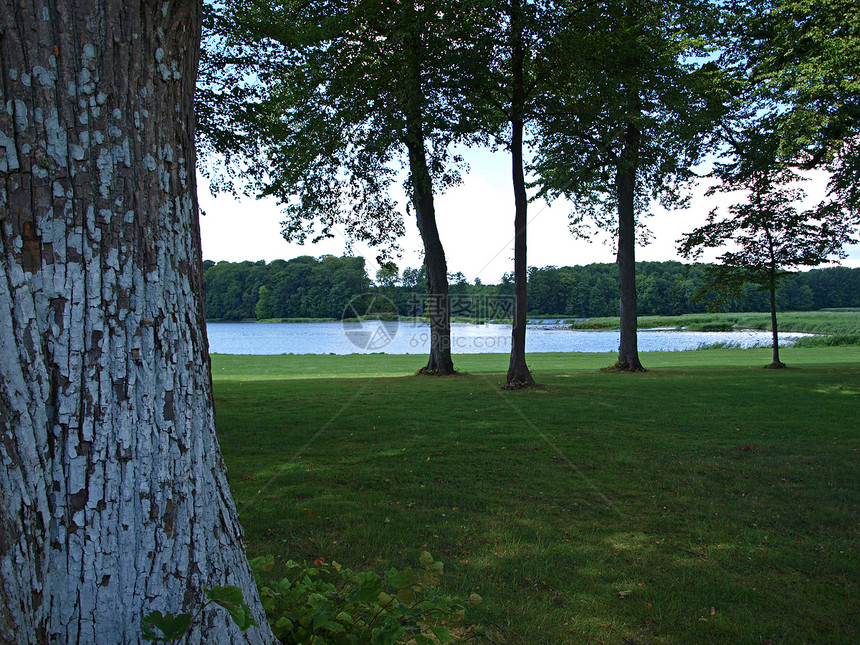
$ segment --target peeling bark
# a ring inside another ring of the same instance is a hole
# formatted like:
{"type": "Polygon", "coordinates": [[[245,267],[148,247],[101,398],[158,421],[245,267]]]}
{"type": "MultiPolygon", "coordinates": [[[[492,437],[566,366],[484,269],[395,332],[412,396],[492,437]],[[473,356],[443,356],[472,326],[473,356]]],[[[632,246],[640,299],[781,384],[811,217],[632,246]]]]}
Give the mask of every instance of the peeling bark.
{"type": "Polygon", "coordinates": [[[262,628],[240,634],[224,612],[209,612],[194,626],[188,642],[274,642],[258,602],[215,433],[210,367],[202,304],[202,274],[195,178],[193,97],[199,42],[201,7],[195,0],[59,3],[49,0],[5,0],[0,23],[0,241],[3,271],[0,281],[0,581],[0,642],[139,643],[141,618],[151,611],[193,611],[200,605],[203,587],[232,584],[242,587],[262,628]]]}

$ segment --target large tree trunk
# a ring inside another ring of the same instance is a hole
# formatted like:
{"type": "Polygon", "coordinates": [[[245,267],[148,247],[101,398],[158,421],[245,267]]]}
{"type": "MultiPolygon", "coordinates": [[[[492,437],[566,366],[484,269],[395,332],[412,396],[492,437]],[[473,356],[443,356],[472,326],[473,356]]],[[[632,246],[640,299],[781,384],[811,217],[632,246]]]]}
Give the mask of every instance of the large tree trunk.
{"type": "Polygon", "coordinates": [[[189,643],[273,642],[258,600],[215,433],[210,368],[202,304],[202,275],[195,179],[193,96],[198,55],[201,9],[197,0],[164,2],[5,0],[0,19],[0,67],[3,110],[0,114],[0,239],[3,270],[0,292],[0,643],[135,643],[141,640],[141,618],[153,610],[176,613],[198,609],[204,587],[233,584],[242,588],[260,628],[241,634],[222,610],[206,612],[192,629],[189,643]]]}
{"type": "Polygon", "coordinates": [[[410,142],[409,147],[410,167],[413,186],[413,206],[415,210],[418,226],[424,245],[427,282],[428,314],[430,321],[431,341],[428,363],[420,372],[437,375],[449,375],[454,373],[451,351],[449,297],[446,259],[436,223],[432,184],[427,164],[423,140],[419,143],[410,142]]]}
{"type": "Polygon", "coordinates": [[[419,371],[426,374],[449,375],[454,373],[451,351],[450,322],[450,309],[446,259],[436,223],[432,176],[430,172],[426,152],[423,120],[424,86],[422,76],[422,61],[423,51],[418,34],[414,32],[407,41],[410,47],[407,53],[407,95],[404,108],[406,124],[405,141],[408,153],[412,191],[412,203],[415,210],[418,228],[424,245],[427,282],[428,310],[431,334],[430,353],[427,365],[419,371]]]}
{"type": "Polygon", "coordinates": [[[620,338],[618,364],[619,369],[634,371],[643,371],[638,354],[637,325],[637,305],[635,255],[635,195],[639,139],[639,131],[632,125],[628,125],[625,134],[624,148],[616,172],[616,192],[618,208],[618,239],[617,264],[619,268],[620,288],[620,338]]]}
{"type": "Polygon", "coordinates": [[[506,380],[507,387],[516,388],[536,385],[526,362],[525,346],[527,326],[527,286],[528,278],[527,255],[527,213],[528,203],[525,183],[523,161],[523,141],[525,94],[525,85],[523,73],[524,53],[522,40],[521,9],[519,2],[515,1],[511,4],[512,97],[511,115],[512,136],[511,140],[512,176],[515,201],[515,231],[514,254],[515,296],[510,359],[506,380]]]}

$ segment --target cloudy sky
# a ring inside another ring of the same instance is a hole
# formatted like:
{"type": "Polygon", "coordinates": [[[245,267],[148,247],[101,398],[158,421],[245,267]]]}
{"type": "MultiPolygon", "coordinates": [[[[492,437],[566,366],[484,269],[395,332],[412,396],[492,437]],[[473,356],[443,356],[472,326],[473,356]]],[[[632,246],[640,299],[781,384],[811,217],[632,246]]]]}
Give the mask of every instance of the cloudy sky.
{"type": "MultiPolygon", "coordinates": [[[[471,283],[476,277],[485,283],[497,283],[503,274],[513,269],[513,198],[510,179],[510,160],[505,152],[476,151],[466,155],[471,167],[462,184],[437,197],[437,220],[450,272],[462,272],[471,283]]],[[[281,211],[274,201],[249,198],[237,201],[226,195],[212,197],[202,177],[200,183],[200,204],[206,214],[201,220],[203,259],[231,261],[288,259],[301,255],[344,255],[345,239],[338,238],[313,245],[288,244],[280,235],[281,211]]],[[[614,261],[613,248],[604,235],[587,242],[576,238],[568,230],[569,203],[558,201],[549,206],[539,200],[529,206],[528,259],[530,266],[562,266],[614,261]]],[[[690,209],[668,212],[655,204],[647,223],[654,236],[650,245],[637,249],[637,261],[680,260],[675,249],[678,238],[703,222],[708,212],[727,196],[705,197],[703,187],[695,191],[690,209]]],[[[422,245],[413,216],[406,216],[407,235],[400,241],[404,253],[396,262],[400,269],[420,266],[422,245]]],[[[373,277],[378,267],[375,261],[376,251],[356,245],[352,252],[366,256],[369,276],[373,277]]],[[[811,197],[824,193],[824,178],[820,176],[802,184],[811,197]]],[[[860,247],[854,246],[843,265],[860,267],[860,247]]]]}

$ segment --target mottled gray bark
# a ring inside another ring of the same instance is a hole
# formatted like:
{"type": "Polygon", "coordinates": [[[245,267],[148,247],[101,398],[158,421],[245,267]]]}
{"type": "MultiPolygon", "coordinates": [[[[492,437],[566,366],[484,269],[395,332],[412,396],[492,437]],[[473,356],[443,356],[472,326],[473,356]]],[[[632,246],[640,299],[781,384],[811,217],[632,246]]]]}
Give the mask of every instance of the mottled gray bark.
{"type": "MultiPolygon", "coordinates": [[[[0,248],[3,269],[0,287],[0,643],[139,643],[141,618],[152,610],[179,612],[197,609],[204,587],[234,583],[244,589],[258,623],[265,624],[242,545],[242,537],[215,434],[210,369],[201,298],[201,265],[195,179],[193,98],[201,15],[199,1],[4,0],[0,21],[0,248]]],[[[189,643],[273,642],[268,627],[240,634],[223,611],[212,611],[193,627],[189,643]]]]}

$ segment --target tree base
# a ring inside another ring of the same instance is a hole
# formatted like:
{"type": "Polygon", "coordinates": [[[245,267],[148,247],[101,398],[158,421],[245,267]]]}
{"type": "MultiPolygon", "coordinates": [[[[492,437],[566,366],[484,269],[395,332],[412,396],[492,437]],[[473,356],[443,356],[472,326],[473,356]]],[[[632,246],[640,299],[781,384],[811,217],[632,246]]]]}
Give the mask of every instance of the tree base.
{"type": "Polygon", "coordinates": [[[508,376],[505,384],[500,388],[507,390],[518,390],[530,387],[536,387],[537,385],[530,373],[527,372],[525,375],[517,374],[512,377],[508,376]]]}
{"type": "Polygon", "coordinates": [[[431,376],[451,376],[459,374],[457,371],[452,368],[450,370],[444,369],[446,370],[432,368],[429,366],[425,366],[416,371],[416,375],[431,376]]]}
{"type": "Polygon", "coordinates": [[[426,365],[418,370],[417,374],[421,375],[436,376],[449,376],[457,373],[454,368],[453,361],[449,352],[442,350],[434,352],[431,348],[431,352],[426,365]]]}
{"type": "Polygon", "coordinates": [[[631,373],[645,372],[647,371],[640,363],[630,364],[625,361],[619,361],[607,368],[609,371],[613,371],[631,373]]]}
{"type": "Polygon", "coordinates": [[[766,369],[783,369],[788,368],[786,364],[779,361],[773,361],[773,362],[763,367],[766,369]]]}

